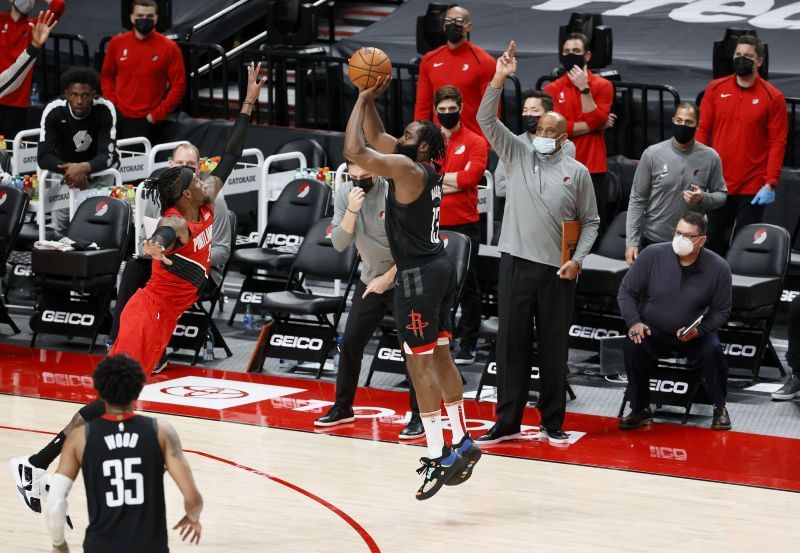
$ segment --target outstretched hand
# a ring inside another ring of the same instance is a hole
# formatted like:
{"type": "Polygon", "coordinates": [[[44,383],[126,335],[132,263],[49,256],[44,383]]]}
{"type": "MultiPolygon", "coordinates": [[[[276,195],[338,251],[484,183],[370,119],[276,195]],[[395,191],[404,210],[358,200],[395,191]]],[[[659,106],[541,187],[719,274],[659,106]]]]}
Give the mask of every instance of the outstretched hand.
{"type": "Polygon", "coordinates": [[[496,75],[500,75],[503,77],[507,77],[513,73],[515,73],[517,69],[517,61],[515,56],[516,48],[516,43],[512,40],[504,53],[497,59],[496,68],[496,75]]]}
{"type": "Polygon", "coordinates": [[[165,256],[165,248],[157,242],[148,240],[143,243],[142,249],[143,253],[155,260],[159,260],[166,265],[171,265],[172,261],[165,256]]]}
{"type": "Polygon", "coordinates": [[[369,102],[373,102],[388,89],[392,79],[392,76],[377,76],[375,85],[371,87],[363,87],[365,88],[358,87],[360,91],[359,94],[359,99],[369,102]]]}
{"type": "Polygon", "coordinates": [[[259,99],[261,89],[267,80],[266,76],[259,78],[261,67],[261,62],[256,65],[252,62],[247,66],[248,74],[247,89],[245,101],[253,103],[257,102],[259,99]]]}
{"type": "Polygon", "coordinates": [[[55,14],[48,10],[46,11],[40,11],[35,23],[31,22],[27,23],[32,28],[31,34],[31,44],[37,48],[41,48],[48,38],[52,30],[57,23],[55,14]]]}
{"type": "Polygon", "coordinates": [[[175,525],[174,529],[179,530],[183,542],[189,537],[189,543],[193,543],[198,544],[201,536],[201,530],[202,530],[200,522],[191,520],[187,514],[175,525]]]}

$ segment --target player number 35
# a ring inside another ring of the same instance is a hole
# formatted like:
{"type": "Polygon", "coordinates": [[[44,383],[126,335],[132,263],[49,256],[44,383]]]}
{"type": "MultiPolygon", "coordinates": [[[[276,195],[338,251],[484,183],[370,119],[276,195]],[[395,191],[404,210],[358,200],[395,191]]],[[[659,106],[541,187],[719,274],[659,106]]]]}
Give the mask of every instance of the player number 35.
{"type": "Polygon", "coordinates": [[[140,505],[144,503],[143,480],[142,474],[133,470],[137,465],[141,465],[141,458],[113,459],[104,461],[102,465],[103,476],[110,477],[110,483],[113,489],[105,494],[106,503],[108,507],[119,507],[123,505],[140,505]]]}

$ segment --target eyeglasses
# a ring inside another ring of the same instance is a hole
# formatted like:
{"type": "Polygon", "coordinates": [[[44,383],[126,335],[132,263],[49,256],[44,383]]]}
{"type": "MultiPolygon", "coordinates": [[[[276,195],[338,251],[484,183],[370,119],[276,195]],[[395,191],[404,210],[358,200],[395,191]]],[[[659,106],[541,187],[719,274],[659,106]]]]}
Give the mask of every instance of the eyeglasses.
{"type": "Polygon", "coordinates": [[[449,25],[454,23],[458,25],[463,25],[469,22],[470,21],[462,17],[450,18],[452,17],[445,17],[443,21],[445,25],[449,25]]]}
{"type": "Polygon", "coordinates": [[[677,230],[675,232],[675,236],[681,236],[690,240],[698,237],[702,235],[695,234],[683,233],[677,230]]]}

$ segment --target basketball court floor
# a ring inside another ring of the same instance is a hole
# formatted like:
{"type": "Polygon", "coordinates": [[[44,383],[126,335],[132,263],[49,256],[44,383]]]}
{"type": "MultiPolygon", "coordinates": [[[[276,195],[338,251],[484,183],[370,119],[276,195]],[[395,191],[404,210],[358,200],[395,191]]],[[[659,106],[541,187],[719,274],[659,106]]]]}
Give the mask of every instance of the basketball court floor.
{"type": "MultiPolygon", "coordinates": [[[[421,503],[413,498],[420,481],[416,471],[423,444],[398,444],[395,439],[407,416],[407,393],[361,387],[356,399],[357,422],[317,433],[311,424],[333,398],[334,388],[331,382],[175,366],[149,380],[138,404],[139,411],[170,420],[178,431],[205,500],[201,546],[182,544],[175,532],[170,541],[171,551],[438,552],[444,548],[465,551],[687,552],[776,551],[797,551],[796,516],[800,509],[800,440],[735,432],[714,432],[701,427],[659,423],[640,431],[624,433],[616,429],[616,419],[568,412],[565,429],[573,434],[572,444],[558,448],[536,441],[536,412],[526,413],[524,440],[488,447],[471,480],[460,487],[447,487],[432,499],[421,503]]],[[[5,458],[35,451],[73,415],[79,405],[94,398],[90,373],[101,357],[0,344],[0,450],[5,458]]],[[[0,552],[50,551],[42,516],[29,512],[17,496],[9,474],[0,473],[7,483],[0,486],[0,552]]],[[[71,492],[70,512],[76,529],[67,533],[72,551],[79,551],[87,518],[81,478],[71,492]]],[[[491,425],[493,404],[467,401],[469,426],[476,436],[491,425]]],[[[166,476],[168,524],[182,517],[182,500],[172,481],[166,476]]]]}

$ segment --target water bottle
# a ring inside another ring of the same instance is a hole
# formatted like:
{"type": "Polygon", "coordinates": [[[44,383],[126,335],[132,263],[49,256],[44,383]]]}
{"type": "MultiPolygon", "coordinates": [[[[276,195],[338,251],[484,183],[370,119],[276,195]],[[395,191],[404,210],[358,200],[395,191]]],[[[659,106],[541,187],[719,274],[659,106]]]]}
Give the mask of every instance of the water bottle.
{"type": "Polygon", "coordinates": [[[40,95],[38,85],[34,81],[31,87],[30,100],[30,105],[39,105],[40,101],[40,95]]]}
{"type": "Polygon", "coordinates": [[[204,353],[203,358],[204,361],[210,361],[214,360],[214,342],[213,333],[209,327],[207,334],[204,353]]]}
{"type": "Polygon", "coordinates": [[[337,336],[335,340],[336,344],[336,349],[333,360],[334,369],[338,372],[342,339],[340,336],[337,336]]]}
{"type": "Polygon", "coordinates": [[[243,321],[245,329],[249,330],[253,330],[253,320],[252,305],[249,303],[247,303],[243,321]]]}

